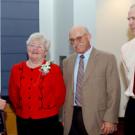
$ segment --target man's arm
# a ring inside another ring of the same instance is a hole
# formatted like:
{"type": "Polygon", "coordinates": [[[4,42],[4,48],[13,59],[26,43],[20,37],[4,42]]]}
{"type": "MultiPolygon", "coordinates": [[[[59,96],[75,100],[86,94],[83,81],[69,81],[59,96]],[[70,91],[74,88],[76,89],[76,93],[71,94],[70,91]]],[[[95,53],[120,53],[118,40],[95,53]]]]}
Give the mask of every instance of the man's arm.
{"type": "Polygon", "coordinates": [[[106,73],[106,83],[107,89],[106,87],[107,93],[107,108],[104,116],[103,123],[101,127],[102,130],[104,134],[108,134],[113,132],[117,130],[116,125],[118,122],[119,107],[120,103],[120,86],[119,73],[118,73],[116,61],[114,56],[112,55],[110,55],[110,58],[108,55],[108,61],[106,73]]]}

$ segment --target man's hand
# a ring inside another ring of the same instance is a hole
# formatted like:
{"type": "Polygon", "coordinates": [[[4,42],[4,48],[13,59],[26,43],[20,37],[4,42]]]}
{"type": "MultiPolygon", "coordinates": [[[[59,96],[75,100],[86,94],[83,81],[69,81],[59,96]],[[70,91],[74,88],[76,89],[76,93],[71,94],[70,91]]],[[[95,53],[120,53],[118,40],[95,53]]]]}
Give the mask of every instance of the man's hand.
{"type": "Polygon", "coordinates": [[[6,105],[6,101],[0,98],[0,110],[3,110],[4,109],[6,105]]]}
{"type": "Polygon", "coordinates": [[[113,123],[107,122],[103,122],[102,126],[101,127],[102,133],[105,135],[111,134],[115,131],[117,130],[117,125],[113,123]]]}

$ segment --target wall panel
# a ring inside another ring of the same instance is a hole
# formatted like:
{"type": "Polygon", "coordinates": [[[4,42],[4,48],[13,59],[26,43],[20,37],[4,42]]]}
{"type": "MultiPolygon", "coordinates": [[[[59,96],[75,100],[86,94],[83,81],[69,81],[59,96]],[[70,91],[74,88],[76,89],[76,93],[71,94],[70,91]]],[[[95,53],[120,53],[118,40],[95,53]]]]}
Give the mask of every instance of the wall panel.
{"type": "Polygon", "coordinates": [[[21,61],[27,59],[26,50],[26,43],[25,43],[28,37],[31,33],[39,31],[39,1],[37,0],[2,0],[1,3],[1,75],[2,75],[1,79],[1,83],[2,95],[4,96],[8,96],[8,83],[9,75],[12,65],[21,61]]]}

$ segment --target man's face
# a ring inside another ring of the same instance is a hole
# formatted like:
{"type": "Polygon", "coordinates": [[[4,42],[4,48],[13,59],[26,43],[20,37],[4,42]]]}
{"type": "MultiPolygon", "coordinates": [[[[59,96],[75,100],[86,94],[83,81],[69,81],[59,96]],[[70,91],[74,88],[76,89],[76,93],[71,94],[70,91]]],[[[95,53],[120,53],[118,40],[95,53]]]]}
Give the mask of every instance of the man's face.
{"type": "Polygon", "coordinates": [[[78,28],[77,28],[75,29],[74,29],[70,32],[69,37],[69,39],[70,43],[75,51],[75,52],[83,54],[84,53],[90,48],[90,34],[86,32],[82,29],[78,28]]]}
{"type": "Polygon", "coordinates": [[[129,27],[134,36],[135,36],[135,7],[133,7],[133,9],[132,7],[128,13],[128,15],[129,27]]]}

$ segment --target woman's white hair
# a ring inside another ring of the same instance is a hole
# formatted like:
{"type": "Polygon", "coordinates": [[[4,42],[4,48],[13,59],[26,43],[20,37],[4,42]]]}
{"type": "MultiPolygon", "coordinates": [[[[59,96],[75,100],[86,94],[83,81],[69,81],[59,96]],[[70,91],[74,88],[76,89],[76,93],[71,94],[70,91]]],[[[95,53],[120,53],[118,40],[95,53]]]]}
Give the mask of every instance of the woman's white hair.
{"type": "Polygon", "coordinates": [[[26,42],[27,46],[30,45],[33,40],[37,40],[43,43],[43,45],[45,49],[45,50],[49,50],[50,44],[46,37],[44,36],[45,35],[39,32],[35,32],[37,33],[32,33],[29,37],[26,42]]]}

